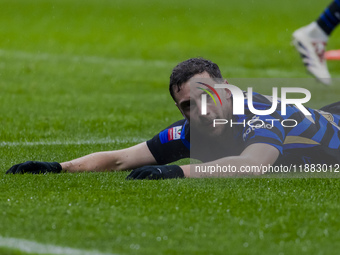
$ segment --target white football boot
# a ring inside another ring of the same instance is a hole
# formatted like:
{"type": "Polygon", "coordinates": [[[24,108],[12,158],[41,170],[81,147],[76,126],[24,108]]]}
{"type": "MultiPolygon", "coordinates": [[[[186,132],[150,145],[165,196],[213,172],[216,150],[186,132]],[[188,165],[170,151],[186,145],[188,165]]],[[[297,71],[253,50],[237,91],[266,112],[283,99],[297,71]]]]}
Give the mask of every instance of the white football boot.
{"type": "Polygon", "coordinates": [[[328,35],[320,28],[316,22],[310,24],[297,30],[293,34],[293,43],[295,47],[300,54],[303,62],[309,72],[314,76],[322,83],[326,85],[331,85],[331,78],[324,55],[326,46],[328,41],[328,35]]]}

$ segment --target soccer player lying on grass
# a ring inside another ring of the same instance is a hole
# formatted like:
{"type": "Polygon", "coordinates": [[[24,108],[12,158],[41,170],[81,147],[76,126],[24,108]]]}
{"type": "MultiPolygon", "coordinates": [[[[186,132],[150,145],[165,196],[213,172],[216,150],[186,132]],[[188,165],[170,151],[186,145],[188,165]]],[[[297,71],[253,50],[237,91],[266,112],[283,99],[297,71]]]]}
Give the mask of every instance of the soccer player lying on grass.
{"type": "MultiPolygon", "coordinates": [[[[15,165],[9,169],[6,173],[50,173],[92,171],[114,171],[134,169],[127,179],[158,179],[212,176],[208,173],[190,171],[190,165],[165,165],[178,160],[196,155],[190,155],[190,144],[189,134],[199,137],[195,149],[198,159],[204,162],[199,167],[215,165],[226,166],[232,166],[238,170],[243,166],[252,166],[324,163],[331,164],[340,163],[340,133],[339,128],[340,114],[340,103],[330,105],[318,110],[308,109],[312,114],[308,119],[295,105],[287,105],[287,114],[282,116],[279,102],[278,107],[272,114],[265,116],[259,116],[252,114],[246,106],[244,115],[233,115],[233,97],[229,89],[219,89],[219,95],[221,99],[221,105],[208,101],[209,113],[205,115],[201,115],[201,99],[205,86],[198,84],[199,88],[190,93],[190,83],[193,79],[198,78],[209,80],[214,84],[222,78],[219,68],[216,64],[204,59],[194,58],[178,64],[173,70],[170,79],[170,93],[184,118],[159,133],[150,140],[126,149],[93,153],[89,155],[63,163],[30,161],[15,165]],[[266,125],[259,128],[252,128],[248,126],[238,125],[231,126],[225,125],[212,125],[214,119],[232,119],[236,123],[252,120],[263,120],[266,125]],[[289,118],[296,121],[297,125],[293,127],[283,127],[280,122],[289,118]],[[266,119],[275,119],[279,121],[266,121],[266,119]],[[270,128],[266,128],[270,124],[270,128]]],[[[272,104],[268,97],[253,92],[253,104],[256,109],[269,109],[272,104]]],[[[238,174],[227,172],[219,176],[228,176],[238,174]]]]}

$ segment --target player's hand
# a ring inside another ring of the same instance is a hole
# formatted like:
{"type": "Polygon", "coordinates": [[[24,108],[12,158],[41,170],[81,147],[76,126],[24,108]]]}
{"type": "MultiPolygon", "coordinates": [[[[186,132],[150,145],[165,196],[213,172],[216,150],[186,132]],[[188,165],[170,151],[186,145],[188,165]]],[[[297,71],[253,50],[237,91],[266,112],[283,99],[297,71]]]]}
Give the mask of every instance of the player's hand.
{"type": "Polygon", "coordinates": [[[28,161],[23,163],[21,163],[13,166],[5,173],[8,174],[20,174],[29,173],[34,174],[55,173],[59,173],[63,170],[60,164],[56,162],[46,162],[32,161],[28,161]]]}
{"type": "Polygon", "coordinates": [[[145,166],[135,169],[128,175],[126,179],[128,180],[135,179],[149,179],[154,180],[163,179],[180,178],[184,178],[184,174],[182,168],[176,165],[157,165],[155,166],[145,166]]]}

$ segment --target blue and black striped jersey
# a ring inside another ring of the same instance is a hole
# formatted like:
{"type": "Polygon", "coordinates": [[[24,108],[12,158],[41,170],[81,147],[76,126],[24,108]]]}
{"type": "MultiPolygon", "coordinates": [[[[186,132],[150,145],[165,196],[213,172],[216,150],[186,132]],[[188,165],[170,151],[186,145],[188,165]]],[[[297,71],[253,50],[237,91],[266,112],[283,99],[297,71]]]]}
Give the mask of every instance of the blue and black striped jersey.
{"type": "MultiPolygon", "coordinates": [[[[249,114],[236,117],[240,119],[258,118],[268,124],[259,129],[247,127],[242,130],[242,139],[246,146],[255,143],[265,143],[270,144],[275,147],[281,152],[276,164],[284,164],[325,163],[340,163],[340,129],[339,125],[340,119],[340,115],[335,113],[340,113],[340,103],[325,107],[319,110],[307,108],[312,116],[306,116],[297,108],[293,105],[287,105],[286,111],[286,115],[281,115],[281,106],[279,102],[278,108],[274,113],[269,116],[261,116],[249,114]],[[278,121],[265,121],[269,119],[275,119],[278,121]],[[332,112],[325,112],[329,110],[332,112]]],[[[257,109],[268,109],[271,105],[270,97],[255,93],[253,94],[254,106],[257,109]]]]}
{"type": "MultiPolygon", "coordinates": [[[[245,114],[234,116],[233,121],[236,123],[245,123],[245,125],[233,125],[233,143],[239,146],[232,148],[227,148],[228,142],[226,140],[226,147],[214,150],[211,143],[207,146],[202,145],[200,156],[190,155],[190,124],[185,120],[179,121],[162,131],[153,138],[147,142],[149,149],[159,164],[166,164],[183,158],[194,157],[206,162],[233,155],[239,155],[248,145],[256,143],[264,143],[272,145],[279,150],[280,155],[276,163],[285,165],[292,164],[319,163],[325,163],[329,164],[340,163],[340,102],[324,107],[319,110],[307,108],[310,112],[312,116],[306,116],[297,108],[293,105],[287,105],[286,115],[281,114],[280,101],[278,104],[277,110],[269,115],[255,115],[249,111],[246,97],[245,102],[245,114]],[[251,121],[252,125],[247,125],[248,121],[251,121]],[[265,125],[256,125],[258,122],[265,125]],[[219,153],[211,153],[215,151],[219,153]]],[[[272,104],[270,97],[255,93],[253,93],[253,104],[256,109],[260,110],[269,109],[272,104]]]]}

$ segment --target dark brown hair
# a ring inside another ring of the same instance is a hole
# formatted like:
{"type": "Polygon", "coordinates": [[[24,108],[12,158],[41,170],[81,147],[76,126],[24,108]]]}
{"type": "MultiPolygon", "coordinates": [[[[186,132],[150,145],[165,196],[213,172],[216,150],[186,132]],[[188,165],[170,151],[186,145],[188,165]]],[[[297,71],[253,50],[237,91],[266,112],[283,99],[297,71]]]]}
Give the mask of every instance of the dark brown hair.
{"type": "Polygon", "coordinates": [[[176,101],[174,95],[174,89],[177,88],[177,92],[179,92],[183,83],[187,82],[191,78],[195,75],[202,73],[205,71],[209,74],[211,78],[222,78],[222,76],[218,65],[209,60],[201,58],[192,58],[178,64],[173,70],[170,79],[169,91],[173,99],[176,101]]]}

